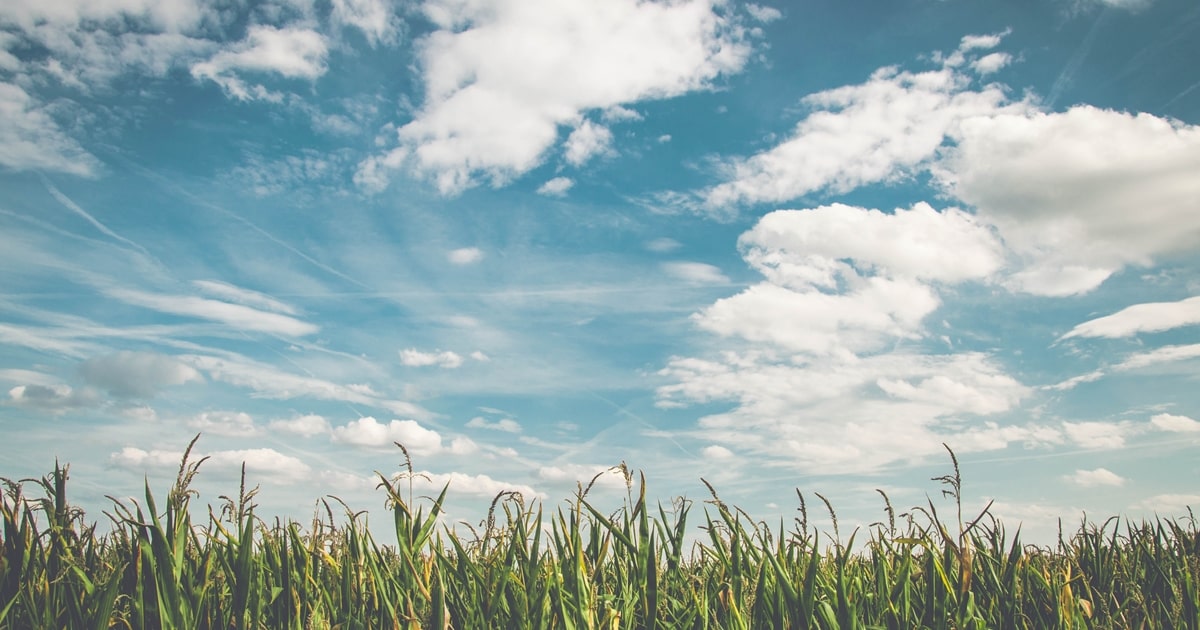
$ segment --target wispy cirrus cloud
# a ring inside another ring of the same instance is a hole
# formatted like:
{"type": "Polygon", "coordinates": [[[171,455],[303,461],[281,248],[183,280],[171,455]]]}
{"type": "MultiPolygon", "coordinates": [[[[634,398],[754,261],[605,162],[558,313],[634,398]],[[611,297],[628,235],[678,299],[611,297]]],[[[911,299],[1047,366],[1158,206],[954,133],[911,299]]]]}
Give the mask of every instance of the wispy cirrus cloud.
{"type": "Polygon", "coordinates": [[[192,296],[171,295],[151,293],[133,289],[109,288],[104,291],[109,296],[130,304],[170,314],[207,320],[225,324],[236,330],[270,333],[288,336],[303,336],[317,333],[319,327],[287,315],[259,310],[246,305],[192,296]]]}

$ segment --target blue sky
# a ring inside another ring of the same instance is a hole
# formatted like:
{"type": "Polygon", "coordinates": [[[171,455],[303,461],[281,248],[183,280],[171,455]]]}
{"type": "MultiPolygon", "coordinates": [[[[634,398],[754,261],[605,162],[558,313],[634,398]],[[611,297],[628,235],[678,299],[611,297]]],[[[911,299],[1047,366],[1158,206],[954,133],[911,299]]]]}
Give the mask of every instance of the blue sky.
{"type": "MultiPolygon", "coordinates": [[[[358,508],[381,509],[371,474],[398,470],[400,440],[432,487],[451,482],[449,520],[477,521],[496,492],[513,489],[554,506],[595,475],[622,462],[648,476],[652,496],[707,499],[701,476],[750,513],[769,520],[795,514],[795,490],[822,492],[850,523],[880,518],[879,487],[900,507],[923,503],[947,468],[943,441],[959,453],[969,502],[1043,534],[1081,514],[1176,515],[1197,504],[1200,337],[1200,9],[1187,0],[1031,0],[1019,3],[912,0],[873,3],[584,0],[301,0],[263,3],[7,1],[0,9],[0,408],[2,476],[35,476],[70,461],[75,499],[98,517],[109,496],[137,495],[145,476],[165,491],[188,441],[199,432],[201,501],[231,492],[243,461],[265,512],[305,518],[322,495],[335,494],[358,508]]],[[[621,495],[625,483],[615,474],[601,475],[596,497],[621,495]]]]}

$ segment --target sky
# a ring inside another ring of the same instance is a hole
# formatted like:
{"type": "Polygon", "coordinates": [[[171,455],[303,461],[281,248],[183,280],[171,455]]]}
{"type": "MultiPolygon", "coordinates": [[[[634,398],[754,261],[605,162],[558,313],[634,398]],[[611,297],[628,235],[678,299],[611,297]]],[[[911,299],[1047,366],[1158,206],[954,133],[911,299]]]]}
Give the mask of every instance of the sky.
{"type": "Polygon", "coordinates": [[[397,441],[407,448],[418,496],[449,487],[445,522],[479,522],[496,493],[513,490],[553,511],[595,478],[589,498],[613,506],[627,491],[617,465],[645,474],[651,498],[711,499],[702,479],[755,518],[792,521],[801,493],[827,496],[845,527],[883,518],[882,489],[900,510],[938,500],[953,449],[961,465],[966,511],[992,503],[992,513],[1036,539],[1087,516],[1175,517],[1200,504],[1200,64],[1200,8],[1192,0],[945,0],[742,2],[715,0],[104,0],[17,0],[0,3],[0,421],[0,477],[37,477],[69,461],[72,499],[100,521],[111,497],[139,496],[147,479],[161,497],[195,435],[200,503],[236,492],[240,468],[260,490],[258,513],[306,520],[329,494],[386,522],[378,479],[406,469],[397,441]]]}

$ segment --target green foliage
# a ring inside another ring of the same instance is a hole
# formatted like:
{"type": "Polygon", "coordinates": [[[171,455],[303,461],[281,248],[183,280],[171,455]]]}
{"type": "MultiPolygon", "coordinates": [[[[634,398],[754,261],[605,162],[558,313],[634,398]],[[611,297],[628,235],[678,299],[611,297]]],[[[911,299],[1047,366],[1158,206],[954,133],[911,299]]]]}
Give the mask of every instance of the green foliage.
{"type": "Polygon", "coordinates": [[[414,499],[409,455],[398,476],[378,475],[394,525],[395,543],[377,544],[357,514],[347,508],[345,524],[338,526],[329,503],[307,529],[294,522],[268,524],[255,515],[255,493],[244,485],[201,525],[192,521],[190,484],[204,460],[189,462],[190,444],[161,512],[147,483],[143,503],[113,499],[112,532],[100,535],[66,499],[67,465],[38,480],[5,481],[0,501],[0,630],[33,628],[226,629],[477,628],[633,629],[652,628],[1200,628],[1200,533],[1195,520],[1084,523],[1054,549],[1027,546],[985,510],[970,521],[963,521],[960,470],[952,451],[953,474],[935,478],[956,509],[950,521],[942,518],[932,500],[898,516],[882,490],[886,520],[842,539],[832,505],[818,494],[833,519],[833,537],[809,527],[804,495],[798,492],[801,517],[772,527],[721,501],[713,487],[703,510],[700,540],[685,548],[692,502],[681,498],[667,507],[647,503],[645,482],[620,465],[628,491],[621,509],[605,515],[587,497],[591,484],[550,515],[511,491],[498,495],[471,540],[438,523],[447,489],[434,498],[414,499]]]}

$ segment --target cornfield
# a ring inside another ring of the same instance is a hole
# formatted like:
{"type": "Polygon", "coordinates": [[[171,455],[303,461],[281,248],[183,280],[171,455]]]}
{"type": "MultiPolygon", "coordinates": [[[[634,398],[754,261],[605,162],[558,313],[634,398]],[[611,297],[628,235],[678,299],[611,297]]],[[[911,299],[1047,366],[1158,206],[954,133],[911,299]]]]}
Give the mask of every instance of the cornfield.
{"type": "Polygon", "coordinates": [[[4,482],[2,556],[0,560],[0,630],[36,628],[342,628],[1199,628],[1200,533],[1194,519],[1086,522],[1051,548],[1027,545],[986,510],[964,520],[959,465],[950,450],[953,473],[935,479],[958,512],[940,515],[932,501],[899,514],[881,490],[886,519],[841,538],[832,506],[818,493],[835,526],[832,536],[809,525],[804,495],[797,490],[801,514],[790,523],[766,524],[721,501],[714,489],[699,511],[682,498],[668,506],[648,504],[645,480],[625,470],[628,492],[620,510],[605,515],[588,500],[588,486],[551,514],[511,492],[496,496],[484,521],[464,535],[439,520],[447,490],[435,498],[414,498],[403,481],[414,474],[408,456],[399,475],[378,475],[396,539],[377,542],[357,514],[344,507],[343,525],[337,525],[329,502],[309,526],[255,516],[255,489],[242,488],[200,519],[192,513],[190,483],[201,465],[185,454],[175,483],[160,506],[147,482],[143,501],[112,499],[111,530],[100,534],[67,499],[68,466],[58,466],[46,478],[4,482]]]}

